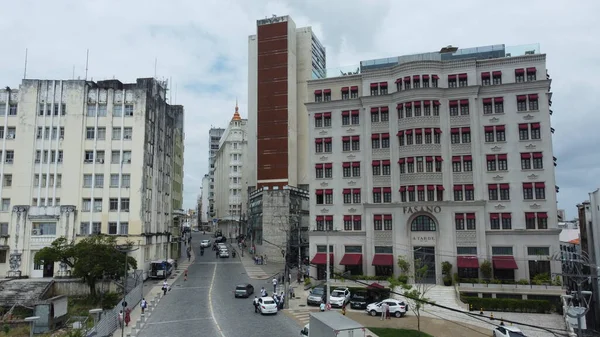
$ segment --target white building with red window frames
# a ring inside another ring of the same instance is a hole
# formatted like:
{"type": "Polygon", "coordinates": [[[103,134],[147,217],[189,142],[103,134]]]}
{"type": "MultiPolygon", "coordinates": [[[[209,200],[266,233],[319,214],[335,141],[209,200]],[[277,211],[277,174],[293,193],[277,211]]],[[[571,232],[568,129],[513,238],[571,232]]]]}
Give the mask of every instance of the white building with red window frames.
{"type": "Polygon", "coordinates": [[[355,275],[399,275],[396,256],[404,256],[410,260],[419,259],[430,267],[426,282],[442,283],[441,263],[448,260],[461,278],[484,278],[478,268],[486,259],[493,264],[493,277],[508,282],[532,278],[538,274],[559,272],[560,264],[550,260],[550,256],[559,251],[555,175],[552,144],[550,80],[546,70],[546,55],[540,54],[538,45],[514,47],[498,45],[458,50],[452,53],[437,52],[361,62],[360,72],[310,81],[309,92],[314,94],[306,105],[311,118],[310,137],[313,144],[309,155],[312,169],[311,197],[310,256],[313,276],[324,279],[328,239],[333,272],[348,271],[355,275]]]}

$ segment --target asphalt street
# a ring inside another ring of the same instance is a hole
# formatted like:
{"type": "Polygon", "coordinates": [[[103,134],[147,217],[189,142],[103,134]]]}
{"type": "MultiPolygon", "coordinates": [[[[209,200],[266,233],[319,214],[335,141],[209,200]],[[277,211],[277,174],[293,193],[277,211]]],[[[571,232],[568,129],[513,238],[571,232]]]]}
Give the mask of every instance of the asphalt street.
{"type": "Polygon", "coordinates": [[[235,298],[233,292],[236,284],[243,283],[249,283],[254,286],[257,293],[263,285],[270,293],[270,280],[258,281],[249,279],[239,258],[216,258],[215,253],[211,248],[205,249],[204,256],[200,255],[199,243],[202,238],[214,239],[208,235],[193,233],[192,244],[196,254],[196,261],[188,268],[188,280],[184,281],[183,277],[179,278],[172,286],[172,290],[162,299],[141,331],[137,336],[146,337],[178,336],[187,337],[194,336],[229,337],[252,337],[257,336],[281,337],[298,336],[301,328],[295,321],[281,312],[275,315],[263,316],[255,313],[252,303],[253,297],[246,299],[235,298]]]}

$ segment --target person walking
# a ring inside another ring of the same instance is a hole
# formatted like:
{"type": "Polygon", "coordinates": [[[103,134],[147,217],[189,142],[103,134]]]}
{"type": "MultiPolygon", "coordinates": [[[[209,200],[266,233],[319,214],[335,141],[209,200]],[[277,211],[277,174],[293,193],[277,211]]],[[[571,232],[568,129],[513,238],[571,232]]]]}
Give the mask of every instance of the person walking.
{"type": "Polygon", "coordinates": [[[320,307],[320,311],[323,312],[325,311],[325,303],[322,301],[321,300],[320,307]]]}
{"type": "Polygon", "coordinates": [[[188,269],[185,269],[184,274],[184,281],[187,281],[188,277],[188,269]]]}
{"type": "Polygon", "coordinates": [[[122,329],[123,329],[123,325],[124,317],[123,312],[121,309],[120,311],[117,318],[118,318],[119,328],[122,329]]]}
{"type": "Polygon", "coordinates": [[[386,315],[389,309],[388,310],[388,306],[386,302],[383,302],[381,306],[381,316],[380,320],[382,320],[386,319],[386,315]]]}
{"type": "Polygon", "coordinates": [[[253,301],[254,309],[255,311],[253,312],[258,313],[259,311],[259,302],[257,297],[256,295],[253,301]]]}
{"type": "Polygon", "coordinates": [[[163,295],[167,295],[166,294],[169,288],[169,285],[166,279],[165,281],[164,279],[162,287],[163,293],[163,295]]]}
{"type": "Polygon", "coordinates": [[[125,311],[125,317],[124,322],[125,320],[125,326],[128,327],[128,325],[131,320],[131,310],[130,308],[126,308],[125,311]]]}
{"type": "Polygon", "coordinates": [[[141,310],[143,315],[145,312],[146,307],[147,309],[147,302],[144,297],[143,299],[142,297],[142,300],[140,304],[141,310]]]}
{"type": "Polygon", "coordinates": [[[341,311],[342,315],[346,315],[346,305],[348,304],[344,303],[341,309],[341,311]]]}

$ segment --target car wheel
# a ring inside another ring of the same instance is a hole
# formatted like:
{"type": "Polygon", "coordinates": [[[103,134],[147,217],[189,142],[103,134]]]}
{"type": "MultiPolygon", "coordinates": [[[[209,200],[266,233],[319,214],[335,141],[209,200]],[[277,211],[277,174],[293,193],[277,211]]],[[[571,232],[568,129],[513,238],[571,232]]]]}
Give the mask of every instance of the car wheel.
{"type": "Polygon", "coordinates": [[[398,318],[402,317],[402,313],[398,311],[396,312],[395,313],[395,317],[398,318]]]}
{"type": "Polygon", "coordinates": [[[371,316],[377,316],[377,312],[375,310],[371,310],[370,313],[371,316]]]}

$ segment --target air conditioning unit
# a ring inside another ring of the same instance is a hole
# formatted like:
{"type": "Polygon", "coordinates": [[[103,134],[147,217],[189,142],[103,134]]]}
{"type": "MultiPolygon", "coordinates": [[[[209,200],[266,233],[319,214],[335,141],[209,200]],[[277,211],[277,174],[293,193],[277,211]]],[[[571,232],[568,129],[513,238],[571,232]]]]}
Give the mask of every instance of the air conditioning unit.
{"type": "Polygon", "coordinates": [[[13,159],[6,159],[6,161],[4,162],[11,164],[13,163],[13,159]]]}
{"type": "Polygon", "coordinates": [[[38,232],[39,234],[39,230],[37,229],[32,229],[32,235],[39,235],[38,232]]]}
{"type": "Polygon", "coordinates": [[[14,139],[15,137],[15,135],[13,134],[8,134],[7,137],[7,139],[14,139]]]}
{"type": "Polygon", "coordinates": [[[130,140],[132,138],[131,135],[124,135],[124,139],[129,139],[130,140]]]}
{"type": "Polygon", "coordinates": [[[131,163],[131,159],[129,159],[125,160],[126,163],[129,164],[131,163]]]}
{"type": "Polygon", "coordinates": [[[97,162],[101,164],[105,163],[104,162],[104,159],[98,159],[97,162]]]}

